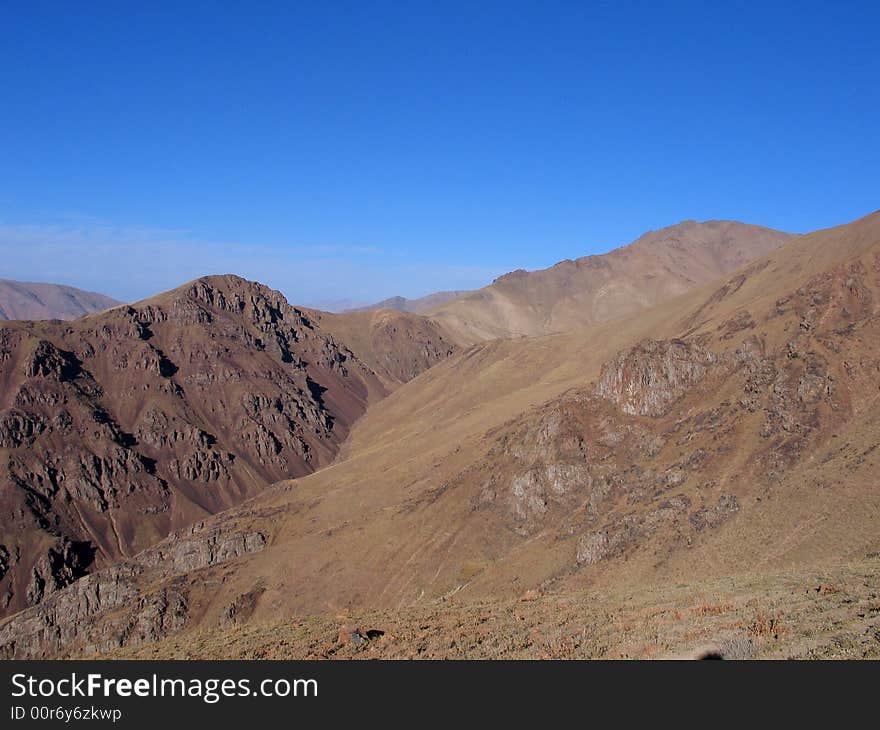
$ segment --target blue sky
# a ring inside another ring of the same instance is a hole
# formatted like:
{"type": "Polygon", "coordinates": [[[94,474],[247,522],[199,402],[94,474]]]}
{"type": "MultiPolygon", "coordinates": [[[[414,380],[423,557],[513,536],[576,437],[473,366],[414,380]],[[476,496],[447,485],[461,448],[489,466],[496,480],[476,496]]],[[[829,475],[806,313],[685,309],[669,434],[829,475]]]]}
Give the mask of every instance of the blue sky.
{"type": "Polygon", "coordinates": [[[880,56],[875,49],[880,10],[874,2],[618,2],[392,3],[388,2],[50,3],[32,0],[0,3],[0,278],[58,281],[134,300],[204,274],[232,271],[276,286],[297,304],[419,295],[442,288],[474,288],[513,268],[535,268],[626,244],[645,231],[687,219],[731,218],[799,232],[841,223],[880,208],[880,56]]]}

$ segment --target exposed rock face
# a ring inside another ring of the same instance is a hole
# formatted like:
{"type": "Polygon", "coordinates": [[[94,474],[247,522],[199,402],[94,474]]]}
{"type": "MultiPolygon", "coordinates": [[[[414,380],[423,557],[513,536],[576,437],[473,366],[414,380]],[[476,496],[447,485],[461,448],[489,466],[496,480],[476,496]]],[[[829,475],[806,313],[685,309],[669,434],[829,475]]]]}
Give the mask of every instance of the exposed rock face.
{"type": "MultiPolygon", "coordinates": [[[[583,524],[598,524],[622,500],[631,505],[648,503],[683,485],[701,468],[702,456],[696,452],[687,460],[664,464],[658,457],[671,437],[663,429],[651,430],[634,417],[617,410],[591,390],[548,403],[536,416],[513,426],[496,441],[485,462],[475,472],[487,475],[479,496],[474,505],[476,509],[502,507],[507,524],[518,534],[525,536],[550,528],[565,534],[577,534],[583,524]]],[[[606,535],[587,541],[585,551],[599,554],[610,537],[606,535]]],[[[632,527],[627,534],[633,537],[639,531],[632,527]]]]}
{"type": "Polygon", "coordinates": [[[583,569],[627,556],[652,543],[656,552],[687,547],[736,518],[743,508],[739,494],[770,491],[784,473],[830,437],[848,416],[853,389],[880,369],[880,358],[840,370],[829,355],[848,348],[848,337],[870,338],[864,328],[878,328],[864,269],[858,268],[810,282],[769,316],[789,316],[801,324],[771,350],[760,337],[749,335],[755,321],[751,315],[739,319],[741,327],[724,323],[718,330],[718,342],[738,342],[728,350],[718,353],[696,339],[646,340],[624,350],[603,365],[598,382],[585,391],[571,393],[512,423],[500,433],[484,461],[462,474],[459,481],[482,483],[472,509],[493,511],[505,526],[522,537],[551,534],[560,539],[577,537],[572,562],[583,569]]]}
{"type": "Polygon", "coordinates": [[[404,320],[401,316],[377,321],[371,334],[372,349],[376,356],[380,370],[387,372],[401,382],[407,382],[440,361],[450,356],[455,350],[454,345],[446,339],[438,326],[429,320],[404,320]]]}
{"type": "Polygon", "coordinates": [[[627,550],[649,538],[660,529],[668,529],[686,513],[691,503],[689,499],[682,495],[677,495],[661,503],[644,514],[627,514],[604,529],[596,532],[589,532],[579,539],[577,546],[576,559],[578,564],[592,565],[606,559],[620,555],[627,550]]]}
{"type": "Polygon", "coordinates": [[[85,543],[77,544],[61,537],[53,547],[49,548],[44,555],[37,560],[33,568],[31,579],[27,586],[26,597],[28,605],[35,605],[41,602],[45,596],[65,587],[84,575],[87,567],[91,563],[94,551],[85,543]]]}
{"type": "Polygon", "coordinates": [[[371,402],[388,392],[376,374],[345,346],[273,290],[235,277],[210,277],[133,306],[124,306],[72,323],[9,322],[0,331],[0,535],[7,552],[0,575],[0,615],[37,604],[90,571],[133,554],[199,518],[231,506],[273,482],[311,472],[333,458],[351,426],[371,402]]]}
{"type": "Polygon", "coordinates": [[[699,531],[701,530],[718,526],[739,511],[740,507],[738,500],[734,495],[722,494],[719,498],[716,504],[702,508],[693,513],[690,517],[691,524],[699,531]]]}
{"type": "Polygon", "coordinates": [[[33,608],[18,614],[0,626],[0,659],[32,658],[56,654],[64,649],[76,648],[91,653],[155,640],[185,626],[188,620],[187,583],[174,578],[182,573],[208,568],[263,549],[267,545],[263,533],[241,529],[234,525],[221,525],[206,529],[203,525],[197,525],[134,558],[80,579],[63,591],[55,592],[33,608]]]}
{"type": "Polygon", "coordinates": [[[674,402],[704,377],[709,367],[717,361],[713,353],[693,343],[678,340],[668,341],[645,340],[634,347],[622,352],[612,361],[603,367],[602,374],[596,388],[596,393],[615,402],[622,411],[631,415],[658,416],[665,414],[674,402]]]}
{"type": "Polygon", "coordinates": [[[224,625],[236,624],[245,621],[250,618],[253,614],[260,599],[265,591],[265,587],[261,585],[251,590],[237,596],[227,607],[223,614],[222,621],[224,625]]]}
{"type": "Polygon", "coordinates": [[[218,532],[203,534],[203,525],[198,525],[181,535],[171,535],[169,539],[138,557],[137,562],[145,567],[159,569],[166,575],[181,573],[220,563],[241,555],[262,550],[266,545],[266,539],[263,534],[256,532],[218,532]]]}
{"type": "Polygon", "coordinates": [[[10,569],[12,562],[12,557],[8,549],[5,545],[0,545],[0,580],[2,580],[10,569]]]}
{"type": "MultiPolygon", "coordinates": [[[[684,443],[678,434],[683,423],[664,418],[679,400],[693,393],[713,369],[722,377],[730,367],[713,352],[692,342],[648,340],[624,351],[603,366],[600,380],[590,389],[547,404],[538,413],[515,424],[494,443],[486,462],[476,472],[489,474],[474,507],[481,509],[507,503],[505,520],[516,533],[526,536],[551,528],[563,535],[582,534],[577,547],[577,564],[592,564],[621,553],[656,533],[662,524],[678,522],[687,516],[692,500],[675,491],[705,478],[702,472],[709,454],[695,446],[685,458],[671,456],[684,443]]],[[[712,411],[694,416],[693,429],[704,429],[721,416],[712,411]]],[[[707,525],[712,519],[700,516],[707,525]]]]}
{"type": "Polygon", "coordinates": [[[408,382],[429,368],[453,354],[457,349],[454,343],[443,329],[433,320],[410,313],[386,310],[373,311],[356,311],[340,315],[314,311],[309,314],[319,325],[331,332],[339,339],[346,342],[358,358],[370,366],[392,386],[408,382]]]}

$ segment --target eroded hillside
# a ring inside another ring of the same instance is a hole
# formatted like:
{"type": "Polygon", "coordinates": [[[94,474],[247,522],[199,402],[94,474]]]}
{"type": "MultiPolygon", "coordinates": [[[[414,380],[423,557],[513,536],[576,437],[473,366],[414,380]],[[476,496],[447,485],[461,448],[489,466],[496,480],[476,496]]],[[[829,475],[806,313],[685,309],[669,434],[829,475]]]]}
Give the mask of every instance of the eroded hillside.
{"type": "Polygon", "coordinates": [[[317,322],[318,314],[291,307],[279,293],[234,276],[204,278],[161,296],[66,324],[11,321],[0,328],[0,550],[0,611],[7,613],[31,606],[93,570],[135,554],[172,532],[238,503],[280,479],[307,474],[332,461],[356,419],[393,387],[447,354],[448,349],[427,351],[431,341],[403,342],[396,350],[405,364],[390,372],[377,362],[378,373],[317,322]],[[417,350],[408,360],[407,346],[417,350]]]}
{"type": "Polygon", "coordinates": [[[341,460],[308,476],[275,485],[251,500],[108,570],[89,577],[0,625],[0,643],[6,656],[42,656],[145,646],[177,631],[231,632],[287,616],[360,611],[512,599],[528,593],[619,591],[656,582],[707,580],[748,570],[780,570],[830,560],[857,560],[880,550],[878,473],[880,352],[880,214],[844,226],[806,235],[717,282],[630,318],[556,336],[491,342],[465,349],[430,369],[369,410],[353,430],[341,460]]]}
{"type": "Polygon", "coordinates": [[[519,270],[498,278],[489,286],[461,297],[428,312],[462,342],[477,342],[498,337],[546,335],[609,321],[661,303],[721,277],[791,241],[794,236],[779,231],[732,221],[685,222],[648,233],[631,244],[603,254],[561,262],[547,269],[531,272],[519,270]]]}
{"type": "Polygon", "coordinates": [[[336,314],[307,309],[309,316],[338,339],[345,342],[359,358],[377,372],[391,389],[410,380],[455,352],[456,344],[440,325],[431,319],[404,312],[388,309],[356,311],[336,314]]]}

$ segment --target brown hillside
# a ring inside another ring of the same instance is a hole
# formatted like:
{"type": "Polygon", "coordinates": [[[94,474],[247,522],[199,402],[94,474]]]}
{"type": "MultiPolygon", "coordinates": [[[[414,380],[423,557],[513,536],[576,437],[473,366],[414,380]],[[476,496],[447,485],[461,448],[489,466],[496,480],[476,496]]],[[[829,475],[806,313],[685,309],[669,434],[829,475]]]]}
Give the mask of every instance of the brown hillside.
{"type": "Polygon", "coordinates": [[[663,302],[733,271],[790,241],[793,235],[766,228],[730,221],[686,222],[648,233],[629,245],[605,254],[561,262],[547,269],[531,272],[520,270],[501,277],[489,286],[427,312],[460,340],[474,342],[500,337],[540,335],[566,331],[611,320],[663,302]]]}
{"type": "Polygon", "coordinates": [[[233,505],[279,479],[306,474],[331,462],[355,420],[388,391],[375,373],[304,311],[290,307],[280,294],[233,276],[205,278],[133,306],[124,306],[68,324],[11,322],[0,328],[0,544],[0,610],[7,612],[33,605],[90,570],[138,552],[173,531],[233,505]]]}
{"type": "Polygon", "coordinates": [[[452,354],[456,348],[448,334],[434,321],[414,314],[388,309],[356,311],[337,314],[308,309],[303,309],[313,320],[339,340],[346,343],[359,358],[381,376],[388,387],[392,389],[410,380],[452,354]]]}
{"type": "Polygon", "coordinates": [[[400,296],[391,297],[370,305],[346,310],[346,312],[352,312],[385,309],[389,309],[416,314],[422,314],[439,307],[444,304],[471,293],[470,291],[461,290],[436,292],[416,299],[410,299],[400,296]]]}
{"type": "Polygon", "coordinates": [[[7,280],[0,280],[0,320],[49,320],[53,319],[68,320],[75,319],[83,315],[108,309],[121,303],[104,295],[58,284],[23,282],[7,280]]]}
{"type": "Polygon", "coordinates": [[[368,410],[345,444],[343,460],[302,478],[277,484],[246,503],[172,537],[131,559],[80,581],[0,625],[0,643],[6,656],[44,656],[142,646],[178,631],[230,632],[293,615],[389,610],[510,600],[528,593],[619,593],[649,584],[706,580],[751,571],[787,570],[831,560],[856,560],[880,551],[878,474],[880,350],[880,213],[854,223],[800,237],[718,281],[631,317],[563,334],[517,340],[497,340],[468,348],[437,364],[368,410]]]}

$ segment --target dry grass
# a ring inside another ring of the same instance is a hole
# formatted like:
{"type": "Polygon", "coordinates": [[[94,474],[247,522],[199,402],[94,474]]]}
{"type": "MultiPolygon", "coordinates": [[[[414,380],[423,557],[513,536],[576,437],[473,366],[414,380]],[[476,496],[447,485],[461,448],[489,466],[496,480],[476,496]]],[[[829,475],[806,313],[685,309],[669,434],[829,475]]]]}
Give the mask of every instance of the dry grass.
{"type": "Polygon", "coordinates": [[[729,603],[711,603],[703,601],[704,602],[690,609],[691,613],[697,616],[719,616],[732,610],[733,606],[729,603]]]}
{"type": "Polygon", "coordinates": [[[691,585],[648,587],[634,594],[589,595],[581,593],[540,595],[525,602],[519,599],[474,603],[448,602],[388,611],[345,614],[344,619],[332,614],[192,633],[119,653],[114,658],[360,659],[365,658],[413,659],[474,658],[513,659],[652,659],[717,653],[724,658],[783,657],[812,658],[880,658],[880,559],[834,567],[834,594],[821,593],[819,576],[830,573],[805,570],[769,575],[747,575],[691,585]],[[374,628],[385,632],[359,647],[339,641],[341,624],[367,631],[374,628]]]}

